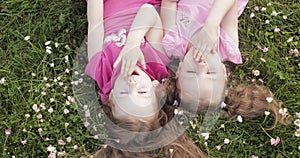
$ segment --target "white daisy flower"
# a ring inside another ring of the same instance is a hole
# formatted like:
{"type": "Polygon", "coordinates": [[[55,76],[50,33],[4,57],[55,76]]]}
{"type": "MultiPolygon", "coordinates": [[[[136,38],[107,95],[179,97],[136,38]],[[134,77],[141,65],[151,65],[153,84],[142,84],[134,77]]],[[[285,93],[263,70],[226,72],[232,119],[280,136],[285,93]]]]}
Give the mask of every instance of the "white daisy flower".
{"type": "Polygon", "coordinates": [[[296,112],[296,117],[299,118],[300,118],[300,112],[296,112]]]}
{"type": "Polygon", "coordinates": [[[294,122],[295,125],[299,127],[300,127],[300,119],[296,119],[294,122]]]}
{"type": "Polygon", "coordinates": [[[0,84],[4,84],[5,80],[6,82],[5,77],[2,77],[0,81],[0,84]]]}
{"type": "Polygon", "coordinates": [[[224,140],[224,144],[229,144],[230,142],[230,140],[226,138],[224,140]]]}
{"type": "Polygon", "coordinates": [[[45,45],[48,46],[51,42],[52,41],[49,41],[45,42],[45,45]]]}
{"type": "Polygon", "coordinates": [[[282,115],[287,113],[287,108],[280,108],[279,110],[279,114],[283,114],[282,115]]]}
{"type": "Polygon", "coordinates": [[[243,118],[239,115],[238,114],[237,119],[239,122],[243,122],[243,118]]]}
{"type": "Polygon", "coordinates": [[[27,37],[24,37],[25,42],[26,41],[30,40],[30,36],[25,36],[27,37]]]}
{"type": "Polygon", "coordinates": [[[271,97],[267,97],[266,99],[268,103],[271,103],[273,100],[273,98],[271,97]]]}
{"type": "Polygon", "coordinates": [[[47,147],[47,151],[52,152],[56,152],[56,148],[51,145],[47,147]]]}
{"type": "Polygon", "coordinates": [[[264,112],[266,116],[270,115],[270,112],[268,111],[266,111],[264,112]]]}
{"type": "Polygon", "coordinates": [[[277,16],[279,14],[275,11],[272,11],[271,15],[273,16],[277,16]]]}
{"type": "Polygon", "coordinates": [[[208,140],[209,138],[210,133],[206,132],[202,133],[201,132],[201,136],[203,136],[205,140],[208,140]]]}
{"type": "Polygon", "coordinates": [[[293,37],[290,37],[286,42],[288,43],[293,41],[293,37]]]}
{"type": "Polygon", "coordinates": [[[268,24],[271,22],[269,20],[265,20],[265,23],[268,24]]]}

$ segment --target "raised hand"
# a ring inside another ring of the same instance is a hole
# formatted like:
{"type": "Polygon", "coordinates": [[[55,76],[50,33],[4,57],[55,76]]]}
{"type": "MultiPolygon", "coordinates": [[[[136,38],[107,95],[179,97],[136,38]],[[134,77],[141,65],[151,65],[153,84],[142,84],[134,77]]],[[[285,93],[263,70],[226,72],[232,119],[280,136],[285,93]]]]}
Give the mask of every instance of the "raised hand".
{"type": "Polygon", "coordinates": [[[217,29],[208,28],[204,26],[192,36],[188,51],[193,51],[193,58],[198,62],[204,60],[208,53],[212,53],[216,52],[217,42],[218,38],[217,29]]]}
{"type": "Polygon", "coordinates": [[[140,46],[133,46],[129,44],[125,44],[125,45],[121,51],[113,66],[115,69],[120,62],[122,63],[121,68],[121,74],[125,75],[123,76],[131,75],[134,70],[136,67],[137,62],[141,62],[140,63],[144,69],[146,69],[146,65],[145,61],[144,56],[140,48],[140,46]]]}

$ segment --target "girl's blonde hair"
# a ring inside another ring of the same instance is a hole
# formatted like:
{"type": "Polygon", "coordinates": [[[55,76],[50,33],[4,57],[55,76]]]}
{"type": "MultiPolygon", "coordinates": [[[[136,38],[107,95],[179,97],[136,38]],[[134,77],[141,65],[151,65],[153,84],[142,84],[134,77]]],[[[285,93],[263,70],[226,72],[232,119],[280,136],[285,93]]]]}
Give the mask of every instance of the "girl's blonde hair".
{"type": "MultiPolygon", "coordinates": [[[[117,149],[109,146],[101,149],[92,157],[97,158],[130,158],[134,157],[143,158],[162,157],[175,158],[203,158],[207,157],[194,143],[192,139],[188,137],[185,132],[171,143],[166,145],[163,147],[152,151],[142,152],[134,152],[117,149]]],[[[155,118],[148,122],[143,120],[129,118],[120,120],[114,117],[112,111],[113,104],[110,101],[107,106],[105,105],[103,109],[108,118],[116,125],[130,131],[140,132],[153,131],[165,125],[173,118],[174,114],[174,107],[170,105],[164,105],[162,109],[155,115],[155,118]]],[[[107,130],[110,131],[107,135],[118,135],[120,139],[120,142],[130,145],[130,143],[137,143],[142,141],[143,143],[152,141],[151,137],[144,136],[126,137],[122,136],[123,131],[118,131],[118,129],[108,126],[107,125],[107,130]]],[[[165,137],[169,137],[165,131],[165,137]]],[[[172,128],[178,128],[175,126],[172,128]]],[[[158,135],[161,133],[157,133],[158,135]]]]}
{"type": "MultiPolygon", "coordinates": [[[[259,116],[263,116],[265,113],[265,111],[269,111],[275,119],[273,126],[269,129],[273,129],[278,123],[285,125],[290,124],[292,120],[292,116],[288,113],[282,114],[278,113],[280,108],[278,103],[275,98],[274,95],[269,88],[261,85],[251,84],[240,84],[240,85],[233,87],[228,88],[228,93],[226,99],[226,107],[224,108],[225,114],[224,113],[225,118],[231,118],[235,117],[239,115],[243,117],[246,120],[255,118],[259,116]],[[267,100],[267,96],[273,99],[270,103],[267,100]]],[[[168,96],[168,102],[172,103],[176,98],[180,103],[179,93],[181,92],[175,90],[176,88],[176,80],[171,78],[164,81],[167,87],[169,88],[165,88],[169,91],[167,92],[168,96]]],[[[208,106],[204,106],[202,107],[198,107],[197,113],[202,114],[208,110],[208,106]]],[[[184,104],[182,105],[189,107],[195,105],[184,104]]],[[[179,103],[180,107],[182,104],[179,103]]]]}
{"type": "Polygon", "coordinates": [[[269,111],[275,119],[273,126],[269,129],[273,129],[278,123],[286,125],[292,122],[292,116],[287,113],[283,114],[280,114],[279,111],[280,108],[278,103],[274,97],[274,94],[270,90],[270,89],[266,87],[261,85],[251,84],[242,84],[235,87],[228,88],[227,103],[226,108],[224,108],[226,112],[225,115],[227,118],[231,118],[240,115],[245,119],[252,119],[259,116],[264,115],[265,111],[269,111]],[[271,99],[268,102],[267,98],[271,99]]]}

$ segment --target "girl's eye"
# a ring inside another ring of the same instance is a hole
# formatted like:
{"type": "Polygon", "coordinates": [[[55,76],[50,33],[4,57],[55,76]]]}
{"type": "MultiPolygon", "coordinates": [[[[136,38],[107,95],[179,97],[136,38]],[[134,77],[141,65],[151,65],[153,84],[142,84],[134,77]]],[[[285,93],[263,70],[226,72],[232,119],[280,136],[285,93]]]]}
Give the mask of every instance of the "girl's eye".
{"type": "Polygon", "coordinates": [[[189,70],[191,71],[185,71],[188,73],[195,73],[197,72],[193,71],[189,70]]]}
{"type": "Polygon", "coordinates": [[[148,93],[145,91],[140,91],[137,93],[142,94],[148,93]]]}
{"type": "Polygon", "coordinates": [[[128,92],[120,92],[120,94],[128,94],[128,92]]]}
{"type": "Polygon", "coordinates": [[[207,74],[216,74],[216,72],[207,72],[207,74]]]}

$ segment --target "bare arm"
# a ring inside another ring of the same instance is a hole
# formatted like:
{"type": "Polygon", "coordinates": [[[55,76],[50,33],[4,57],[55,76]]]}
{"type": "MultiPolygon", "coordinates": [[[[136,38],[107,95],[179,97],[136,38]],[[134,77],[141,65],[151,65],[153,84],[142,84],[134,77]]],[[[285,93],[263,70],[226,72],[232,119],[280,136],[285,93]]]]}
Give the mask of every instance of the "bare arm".
{"type": "Polygon", "coordinates": [[[161,9],[161,13],[160,13],[163,26],[164,30],[165,33],[170,30],[170,27],[176,24],[177,2],[180,0],[162,0],[161,9]]]}
{"type": "Polygon", "coordinates": [[[204,59],[208,53],[213,53],[215,48],[216,48],[218,37],[217,29],[222,23],[226,23],[227,27],[228,25],[228,28],[237,29],[236,25],[237,25],[237,13],[236,14],[236,15],[232,14],[228,14],[231,10],[235,11],[235,5],[237,2],[237,0],[226,0],[228,1],[220,0],[214,0],[214,2],[210,10],[206,20],[203,27],[198,31],[194,34],[191,40],[192,45],[191,48],[195,50],[194,51],[193,55],[196,61],[200,61],[204,59]],[[229,19],[236,19],[236,20],[227,20],[229,19]],[[223,20],[226,19],[227,21],[223,20]]]}
{"type": "Polygon", "coordinates": [[[103,16],[103,0],[89,0],[87,4],[87,8],[88,26],[88,58],[90,59],[93,55],[101,50],[102,50],[103,46],[104,33],[103,16]]]}
{"type": "Polygon", "coordinates": [[[220,25],[225,16],[232,8],[234,4],[237,0],[225,0],[227,1],[221,0],[215,0],[213,4],[211,9],[210,10],[206,20],[205,25],[208,29],[209,28],[217,29],[219,25],[220,25]]]}
{"type": "Polygon", "coordinates": [[[114,64],[115,68],[122,60],[121,73],[126,76],[131,74],[135,68],[137,61],[139,61],[142,66],[146,69],[146,65],[142,51],[140,49],[140,45],[143,39],[146,37],[149,42],[156,43],[161,43],[161,41],[163,34],[162,30],[161,21],[158,14],[156,10],[152,5],[148,4],[144,4],[140,9],[135,17],[128,34],[126,42],[122,50],[119,55],[114,64]]]}

